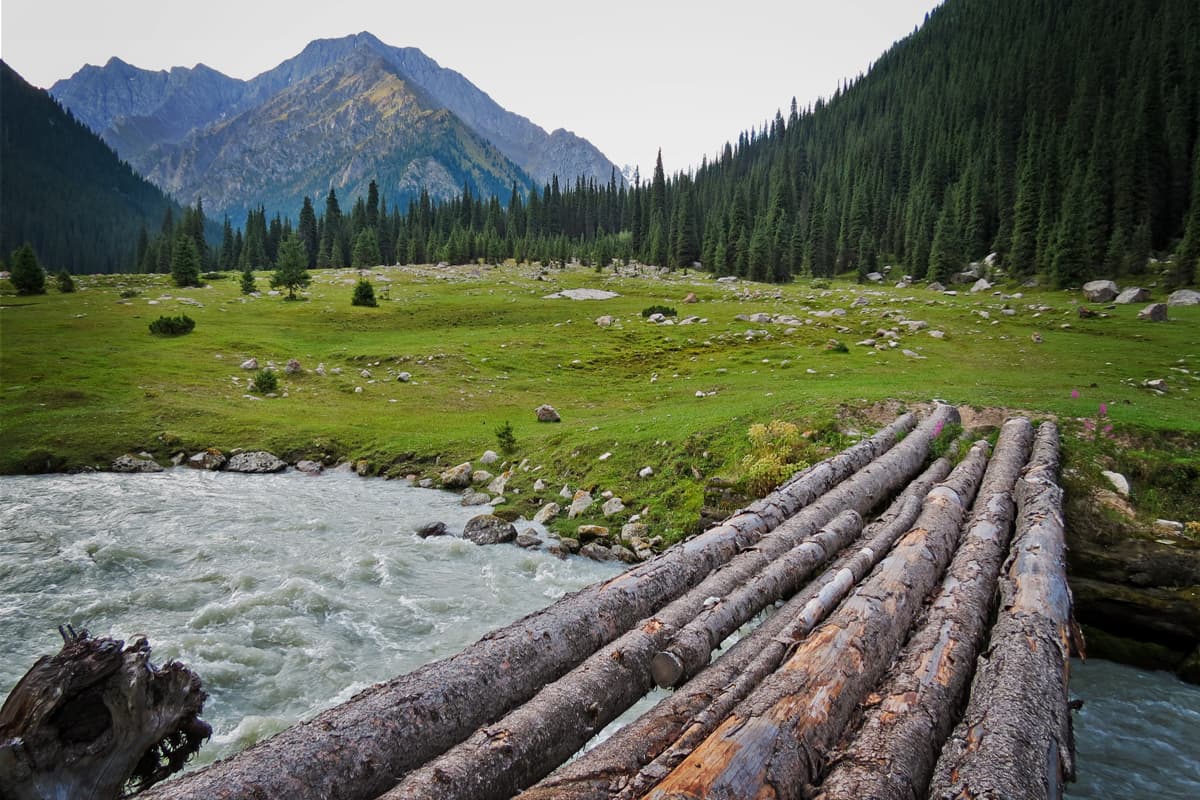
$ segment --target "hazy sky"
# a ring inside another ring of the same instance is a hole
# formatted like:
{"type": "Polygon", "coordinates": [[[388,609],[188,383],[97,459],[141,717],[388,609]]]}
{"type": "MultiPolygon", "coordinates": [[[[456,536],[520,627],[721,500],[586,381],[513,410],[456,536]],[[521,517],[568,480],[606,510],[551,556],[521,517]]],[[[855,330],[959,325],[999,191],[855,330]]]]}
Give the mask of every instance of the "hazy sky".
{"type": "Polygon", "coordinates": [[[937,0],[608,0],[578,4],[567,0],[442,0],[375,2],[360,0],[206,0],[189,4],[177,0],[4,0],[0,7],[0,56],[32,84],[46,88],[88,63],[102,64],[113,55],[144,69],[205,64],[234,77],[249,78],[298,53],[311,39],[335,37],[366,30],[392,45],[418,47],[441,65],[461,73],[506,108],[527,117],[548,130],[563,127],[589,139],[618,165],[635,164],[648,174],[660,146],[668,173],[695,165],[743,131],[759,125],[796,97],[802,106],[834,91],[840,80],[863,72],[884,50],[918,26],[937,0]]]}

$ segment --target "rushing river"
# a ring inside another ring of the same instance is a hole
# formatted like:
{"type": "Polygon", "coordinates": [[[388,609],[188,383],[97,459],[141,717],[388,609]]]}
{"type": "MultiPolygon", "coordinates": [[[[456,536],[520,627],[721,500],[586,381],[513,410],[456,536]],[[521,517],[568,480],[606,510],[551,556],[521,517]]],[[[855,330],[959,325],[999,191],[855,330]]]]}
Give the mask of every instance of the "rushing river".
{"type": "MultiPolygon", "coordinates": [[[[5,696],[38,655],[58,651],[60,622],[126,639],[147,634],[157,661],[180,659],[198,671],[210,696],[203,716],[214,726],[214,738],[201,751],[198,764],[234,752],[369,685],[460,650],[484,633],[548,604],[563,594],[615,573],[618,567],[509,546],[480,547],[451,536],[421,540],[411,533],[416,525],[437,518],[456,531],[481,509],[461,507],[453,495],[348,474],[248,476],[179,469],[152,475],[99,474],[0,478],[0,691],[5,696]]],[[[1075,721],[1080,781],[1067,789],[1071,798],[1182,800],[1200,798],[1200,690],[1167,676],[1096,661],[1073,665],[1072,695],[1086,700],[1075,721]]]]}

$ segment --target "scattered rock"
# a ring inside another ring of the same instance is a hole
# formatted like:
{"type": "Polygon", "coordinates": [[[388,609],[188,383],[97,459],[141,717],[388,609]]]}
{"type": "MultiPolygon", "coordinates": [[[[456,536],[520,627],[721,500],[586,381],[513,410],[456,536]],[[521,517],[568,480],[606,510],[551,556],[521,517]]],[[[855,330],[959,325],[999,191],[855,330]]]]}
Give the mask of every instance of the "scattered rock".
{"type": "Polygon", "coordinates": [[[613,544],[609,549],[616,559],[624,563],[631,564],[639,563],[641,560],[631,549],[619,544],[613,544]]]}
{"type": "Polygon", "coordinates": [[[292,375],[298,374],[302,372],[302,368],[300,363],[297,359],[293,358],[287,361],[284,370],[285,374],[292,375]]]}
{"type": "Polygon", "coordinates": [[[870,272],[865,276],[867,280],[874,283],[878,283],[883,281],[884,277],[881,273],[877,272],[870,272]]]}
{"type": "Polygon", "coordinates": [[[594,500],[591,494],[584,490],[579,490],[573,496],[571,505],[568,509],[568,518],[573,519],[583,513],[594,504],[594,500]]]}
{"type": "Polygon", "coordinates": [[[1123,516],[1128,519],[1134,519],[1136,515],[1135,511],[1132,507],[1124,498],[1113,492],[1105,490],[1097,490],[1093,496],[1097,503],[1101,506],[1109,509],[1123,516]]]}
{"type": "Polygon", "coordinates": [[[240,364],[241,368],[245,370],[255,370],[259,369],[259,365],[256,358],[250,358],[240,364]]]}
{"type": "Polygon", "coordinates": [[[260,474],[281,472],[286,469],[286,463],[274,455],[266,451],[253,451],[236,454],[230,457],[225,467],[226,471],[242,473],[260,474]]]}
{"type": "Polygon", "coordinates": [[[1188,289],[1180,289],[1169,295],[1167,302],[1169,306],[1181,306],[1200,305],[1200,292],[1188,289]]]}
{"type": "Polygon", "coordinates": [[[982,291],[986,291],[991,289],[993,285],[984,278],[979,278],[972,286],[970,290],[971,293],[977,293],[982,291]]]}
{"type": "Polygon", "coordinates": [[[1150,389],[1161,394],[1166,393],[1168,387],[1166,381],[1163,379],[1150,379],[1143,381],[1142,386],[1145,388],[1150,389]]]}
{"type": "Polygon", "coordinates": [[[477,544],[483,545],[503,543],[515,540],[517,536],[517,531],[514,525],[494,515],[486,514],[474,517],[468,521],[464,529],[462,537],[477,544]]]}
{"type": "Polygon", "coordinates": [[[151,458],[140,458],[131,454],[124,454],[113,461],[110,467],[111,471],[117,473],[152,473],[161,472],[165,469],[151,458]]]}
{"type": "Polygon", "coordinates": [[[411,381],[412,377],[411,373],[406,371],[402,371],[397,374],[397,382],[407,383],[411,381]]]}
{"type": "Polygon", "coordinates": [[[439,476],[439,478],[444,487],[452,489],[459,488],[465,488],[469,486],[471,482],[472,472],[472,466],[469,462],[465,462],[456,466],[450,468],[442,472],[439,476]]]}
{"type": "Polygon", "coordinates": [[[539,422],[556,423],[562,421],[555,408],[547,404],[543,404],[534,411],[539,422]]]}
{"type": "Polygon", "coordinates": [[[370,462],[365,459],[360,459],[354,463],[354,470],[357,475],[361,477],[365,477],[369,475],[370,471],[370,462]]]}
{"type": "Polygon", "coordinates": [[[194,454],[185,461],[187,467],[212,471],[220,470],[225,466],[227,459],[221,451],[215,448],[210,448],[194,454]]]}
{"type": "Polygon", "coordinates": [[[1040,333],[1034,331],[1031,335],[1031,339],[1033,342],[1039,344],[1044,342],[1043,338],[1040,333]]]}
{"type": "Polygon", "coordinates": [[[522,548],[536,548],[542,545],[543,541],[533,529],[527,529],[516,536],[515,543],[522,548]]]}
{"type": "Polygon", "coordinates": [[[373,376],[370,370],[364,368],[359,372],[360,377],[365,379],[369,379],[373,376]]]}
{"type": "Polygon", "coordinates": [[[578,553],[581,547],[580,543],[577,539],[570,537],[561,537],[559,540],[560,545],[567,551],[571,553],[578,553]]]}
{"type": "Polygon", "coordinates": [[[433,521],[424,523],[416,528],[415,532],[418,537],[423,538],[442,536],[448,535],[449,531],[445,523],[440,521],[433,521]]]}
{"type": "Polygon", "coordinates": [[[576,531],[576,536],[581,543],[586,543],[600,539],[607,540],[609,536],[609,528],[597,525],[580,525],[576,531]]]}
{"type": "Polygon", "coordinates": [[[488,504],[491,499],[490,495],[473,490],[468,490],[463,496],[460,504],[465,507],[484,505],[488,504]]]}
{"type": "Polygon", "coordinates": [[[495,451],[489,450],[485,450],[479,460],[480,464],[489,465],[495,463],[499,460],[499,456],[495,451]]]}
{"type": "Polygon", "coordinates": [[[546,524],[561,512],[561,506],[555,502],[548,502],[539,509],[534,516],[532,521],[539,524],[546,524]]]}
{"type": "Polygon", "coordinates": [[[548,488],[544,480],[539,478],[534,481],[533,487],[533,491],[536,493],[541,493],[545,492],[548,488]]]}
{"type": "Polygon", "coordinates": [[[323,377],[327,375],[327,370],[325,364],[322,362],[318,364],[315,370],[316,374],[323,377]]]}
{"type": "Polygon", "coordinates": [[[919,359],[923,359],[927,357],[921,355],[914,351],[907,349],[902,349],[902,354],[910,358],[919,359]]]}
{"type": "Polygon", "coordinates": [[[1137,318],[1141,320],[1146,320],[1154,322],[1164,322],[1168,321],[1168,308],[1167,304],[1161,303],[1152,303],[1137,313],[1137,318]]]}
{"type": "Polygon", "coordinates": [[[942,292],[946,291],[946,287],[939,282],[936,281],[928,285],[928,290],[936,292],[942,292]]]}
{"type": "Polygon", "coordinates": [[[631,522],[626,524],[621,528],[620,538],[625,541],[631,541],[635,539],[646,539],[649,534],[649,529],[646,524],[639,522],[631,522]]]}
{"type": "Polygon", "coordinates": [[[1097,312],[1094,311],[1086,306],[1080,305],[1077,310],[1078,316],[1081,319],[1087,319],[1099,316],[1097,312]]]}
{"type": "Polygon", "coordinates": [[[613,324],[614,318],[610,315],[604,315],[595,319],[595,324],[600,327],[607,328],[613,324]]]}
{"type": "Polygon", "coordinates": [[[1114,301],[1117,304],[1130,304],[1138,302],[1146,302],[1150,300],[1150,292],[1140,287],[1129,287],[1119,293],[1114,301]]]}
{"type": "Polygon", "coordinates": [[[301,460],[296,463],[295,468],[300,472],[310,475],[319,475],[324,471],[324,466],[319,462],[311,460],[301,460]]]}
{"type": "Polygon", "coordinates": [[[581,546],[579,554],[593,560],[603,562],[616,560],[616,556],[610,548],[595,542],[581,546]]]}
{"type": "Polygon", "coordinates": [[[1101,473],[1122,497],[1128,498],[1130,493],[1130,486],[1126,477],[1119,473],[1105,470],[1101,473]]]}
{"type": "Polygon", "coordinates": [[[511,473],[504,473],[495,477],[488,483],[487,490],[492,493],[498,495],[504,495],[507,484],[507,480],[511,477],[511,473]]]}
{"type": "Polygon", "coordinates": [[[689,292],[684,298],[682,302],[686,304],[693,304],[698,302],[698,296],[693,292],[689,292]]]}
{"type": "Polygon", "coordinates": [[[610,517],[625,510],[625,506],[620,497],[613,497],[605,502],[602,507],[602,512],[605,517],[610,517]]]}
{"type": "Polygon", "coordinates": [[[1115,299],[1119,293],[1119,289],[1116,283],[1110,280],[1096,280],[1085,283],[1082,288],[1082,292],[1084,296],[1089,302],[1098,303],[1106,303],[1115,299]]]}
{"type": "Polygon", "coordinates": [[[640,478],[644,478],[643,479],[651,477],[654,473],[652,467],[646,466],[641,469],[638,474],[640,478]]]}
{"type": "Polygon", "coordinates": [[[471,482],[474,484],[485,484],[493,479],[493,474],[485,470],[474,470],[471,475],[471,482]]]}
{"type": "Polygon", "coordinates": [[[944,331],[934,329],[934,330],[929,331],[929,336],[936,339],[944,339],[946,335],[944,331]]]}
{"type": "Polygon", "coordinates": [[[1164,519],[1156,519],[1154,525],[1157,530],[1175,534],[1183,533],[1185,527],[1182,522],[1164,519]]]}

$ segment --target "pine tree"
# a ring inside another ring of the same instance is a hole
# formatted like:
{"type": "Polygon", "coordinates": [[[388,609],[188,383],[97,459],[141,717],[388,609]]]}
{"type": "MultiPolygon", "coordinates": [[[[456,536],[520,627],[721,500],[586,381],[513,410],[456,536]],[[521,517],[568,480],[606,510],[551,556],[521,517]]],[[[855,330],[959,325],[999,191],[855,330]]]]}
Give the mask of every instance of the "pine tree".
{"type": "Polygon", "coordinates": [[[355,241],[353,252],[352,266],[356,268],[371,267],[381,264],[381,259],[375,229],[370,227],[365,227],[358,235],[355,241]]]}
{"type": "Polygon", "coordinates": [[[377,307],[377,302],[373,286],[367,279],[361,278],[356,284],[352,299],[352,306],[377,307]]]}
{"type": "Polygon", "coordinates": [[[30,243],[26,243],[13,252],[10,258],[10,280],[19,295],[45,294],[45,274],[30,243]]]}
{"type": "Polygon", "coordinates": [[[297,232],[307,256],[307,268],[314,268],[317,264],[317,256],[319,248],[319,241],[317,221],[311,199],[305,195],[300,213],[297,232]]]}
{"type": "Polygon", "coordinates": [[[240,286],[240,290],[243,295],[249,295],[253,293],[257,290],[255,278],[251,270],[246,269],[241,273],[240,286]]]}
{"type": "Polygon", "coordinates": [[[288,291],[288,300],[296,300],[295,290],[309,286],[311,279],[305,268],[306,258],[302,244],[294,235],[281,242],[277,269],[270,280],[273,288],[285,287],[288,291]]]}
{"type": "Polygon", "coordinates": [[[1175,253],[1174,260],[1168,279],[1174,289],[1190,283],[1200,284],[1200,140],[1195,148],[1190,207],[1186,217],[1183,238],[1175,253]]]}
{"type": "Polygon", "coordinates": [[[936,225],[930,251],[927,275],[928,280],[943,282],[962,267],[964,260],[961,235],[958,225],[957,215],[951,197],[952,193],[948,189],[947,197],[936,225]]]}
{"type": "Polygon", "coordinates": [[[1081,284],[1086,274],[1086,186],[1083,163],[1079,163],[1076,167],[1070,180],[1054,246],[1051,264],[1051,278],[1055,286],[1062,288],[1081,284]]]}
{"type": "Polygon", "coordinates": [[[175,285],[179,287],[200,286],[200,256],[196,249],[194,238],[181,226],[176,235],[171,254],[170,271],[175,285]]]}
{"type": "Polygon", "coordinates": [[[227,214],[224,218],[222,243],[218,260],[218,265],[221,270],[230,270],[236,268],[235,253],[235,243],[233,229],[227,214]]]}
{"type": "Polygon", "coordinates": [[[57,274],[56,279],[57,287],[60,293],[73,293],[75,290],[75,284],[70,274],[67,271],[63,270],[57,274]]]}

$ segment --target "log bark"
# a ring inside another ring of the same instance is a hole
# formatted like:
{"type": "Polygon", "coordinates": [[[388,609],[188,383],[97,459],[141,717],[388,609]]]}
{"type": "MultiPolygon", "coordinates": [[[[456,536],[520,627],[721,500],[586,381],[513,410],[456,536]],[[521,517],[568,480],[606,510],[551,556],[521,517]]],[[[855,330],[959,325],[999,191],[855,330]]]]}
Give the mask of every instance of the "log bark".
{"type": "Polygon", "coordinates": [[[987,461],[987,443],[978,443],[945,483],[933,489],[916,524],[838,610],[800,644],[790,658],[761,685],[649,794],[646,798],[738,798],[751,797],[800,798],[823,766],[825,752],[837,740],[859,703],[887,667],[921,607],[925,595],[935,586],[958,539],[964,511],[974,496],[987,461]]]}
{"type": "Polygon", "coordinates": [[[955,407],[940,406],[901,443],[822,496],[701,583],[614,642],[598,650],[576,669],[544,688],[536,697],[494,724],[481,728],[460,744],[408,774],[394,789],[381,796],[387,800],[425,798],[477,800],[508,797],[542,778],[582,746],[595,733],[643,696],[651,687],[650,660],[682,625],[696,617],[710,597],[723,597],[774,559],[816,532],[847,506],[861,514],[875,506],[912,478],[927,458],[934,431],[959,417],[955,407]]]}
{"type": "Polygon", "coordinates": [[[925,795],[940,748],[952,728],[970,682],[976,658],[986,636],[996,590],[996,582],[1008,548],[1014,513],[1013,492],[1018,476],[1028,460],[1034,429],[1026,419],[1012,419],[1005,423],[959,547],[923,623],[890,668],[882,686],[870,696],[862,724],[849,746],[835,757],[817,800],[863,797],[875,800],[914,800],[925,795]]]}
{"type": "Polygon", "coordinates": [[[789,649],[817,622],[806,628],[795,618],[813,602],[826,596],[826,587],[848,572],[862,578],[894,542],[915,521],[925,494],[951,471],[950,461],[941,457],[908,486],[887,511],[864,532],[865,545],[842,555],[828,570],[694,678],[643,715],[521,795],[517,800],[606,800],[611,797],[636,796],[662,778],[663,772],[643,786],[637,773],[648,767],[684,733],[695,731],[704,724],[698,719],[717,703],[728,703],[728,709],[716,715],[717,722],[757,684],[757,680],[775,670],[789,649]]]}
{"type": "Polygon", "coordinates": [[[11,691],[0,711],[0,796],[8,800],[38,800],[61,797],[76,800],[110,800],[121,796],[124,788],[142,789],[179,770],[209,736],[212,730],[199,716],[206,698],[197,675],[176,661],[157,668],[149,663],[150,647],[143,637],[125,647],[123,641],[70,633],[58,655],[41,657],[11,691]]]}
{"type": "Polygon", "coordinates": [[[1030,800],[1062,797],[1064,781],[1074,780],[1073,738],[1067,698],[1072,615],[1072,600],[1065,573],[1065,552],[1061,488],[1057,485],[1058,435],[1053,422],[1040,425],[1033,456],[1017,487],[1017,527],[1014,544],[1000,581],[1001,610],[975,677],[966,712],[943,749],[934,773],[930,798],[1030,800]]]}
{"type": "Polygon", "coordinates": [[[800,473],[783,488],[730,517],[726,522],[612,579],[594,584],[510,625],[490,633],[461,652],[365,690],[346,703],[323,712],[236,755],[151,790],[146,797],[197,800],[251,797],[287,797],[291,800],[370,800],[394,785],[402,774],[446,751],[479,727],[503,716],[636,624],[697,584],[714,569],[757,542],[767,532],[892,447],[900,436],[912,430],[917,420],[907,413],[868,439],[800,473]]]}

